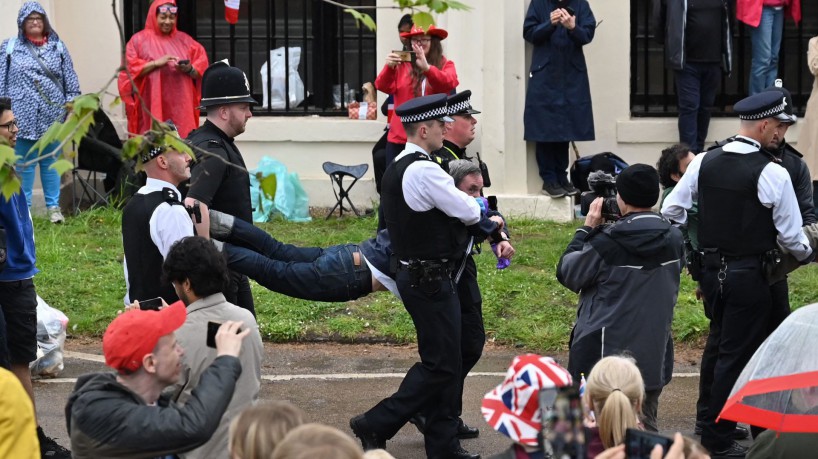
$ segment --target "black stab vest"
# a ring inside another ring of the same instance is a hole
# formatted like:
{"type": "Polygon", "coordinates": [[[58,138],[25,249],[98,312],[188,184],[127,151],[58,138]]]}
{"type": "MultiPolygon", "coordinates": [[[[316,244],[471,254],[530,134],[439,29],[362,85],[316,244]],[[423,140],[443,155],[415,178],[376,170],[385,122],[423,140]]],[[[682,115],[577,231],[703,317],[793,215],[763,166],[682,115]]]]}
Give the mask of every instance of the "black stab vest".
{"type": "Polygon", "coordinates": [[[169,188],[165,188],[161,191],[156,191],[146,194],[135,194],[129,201],[123,210],[122,221],[123,244],[128,271],[129,291],[129,298],[132,303],[135,299],[141,301],[158,297],[162,297],[169,305],[179,299],[171,285],[161,283],[161,278],[163,258],[159,250],[151,239],[149,221],[154,211],[160,204],[167,202],[172,205],[182,205],[175,193],[169,188]]]}
{"type": "Polygon", "coordinates": [[[468,235],[465,225],[457,219],[448,216],[437,208],[422,212],[413,211],[406,202],[402,187],[405,171],[414,161],[432,161],[425,155],[419,152],[407,155],[388,166],[383,176],[381,196],[384,216],[394,252],[400,260],[423,260],[460,259],[464,254],[468,239],[468,235]]]}
{"type": "Polygon", "coordinates": [[[760,151],[746,154],[726,152],[721,147],[708,152],[702,162],[698,179],[699,226],[698,231],[699,245],[704,248],[718,248],[722,255],[731,256],[742,256],[759,255],[776,247],[777,231],[773,222],[772,209],[762,205],[758,198],[758,181],[762,171],[770,162],[769,158],[760,151]]]}

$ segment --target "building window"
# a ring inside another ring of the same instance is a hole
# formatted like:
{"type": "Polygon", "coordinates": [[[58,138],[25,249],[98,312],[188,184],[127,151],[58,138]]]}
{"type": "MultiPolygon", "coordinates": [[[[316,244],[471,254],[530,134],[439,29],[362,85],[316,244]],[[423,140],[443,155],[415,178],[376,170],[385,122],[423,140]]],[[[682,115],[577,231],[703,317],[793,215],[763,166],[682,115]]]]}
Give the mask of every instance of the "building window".
{"type": "MultiPolygon", "coordinates": [[[[353,18],[339,8],[320,0],[245,0],[241,2],[239,22],[232,26],[224,20],[224,2],[220,0],[196,0],[179,3],[178,27],[192,36],[204,46],[211,62],[228,59],[231,64],[244,70],[248,78],[253,96],[259,103],[253,114],[260,115],[304,115],[347,116],[347,103],[354,97],[359,99],[363,83],[374,80],[376,73],[375,50],[375,31],[357,27],[353,18]]],[[[125,33],[128,40],[135,32],[143,29],[149,0],[124,1],[125,33]]],[[[354,6],[375,6],[375,0],[348,0],[344,3],[354,6]]],[[[375,18],[375,9],[366,11],[375,18]]]]}
{"type": "MultiPolygon", "coordinates": [[[[665,67],[664,46],[658,43],[653,35],[651,0],[631,0],[631,82],[630,103],[632,117],[662,117],[678,115],[673,72],[665,67]]],[[[818,1],[802,0],[802,21],[796,26],[790,19],[786,19],[779,60],[779,78],[783,79],[784,85],[792,94],[796,113],[803,115],[814,78],[808,70],[806,60],[808,41],[818,33],[818,1]]],[[[734,2],[729,2],[731,6],[731,24],[733,28],[733,71],[731,77],[723,76],[720,89],[717,95],[714,116],[732,116],[732,105],[747,95],[751,53],[749,28],[735,19],[734,2]]]]}

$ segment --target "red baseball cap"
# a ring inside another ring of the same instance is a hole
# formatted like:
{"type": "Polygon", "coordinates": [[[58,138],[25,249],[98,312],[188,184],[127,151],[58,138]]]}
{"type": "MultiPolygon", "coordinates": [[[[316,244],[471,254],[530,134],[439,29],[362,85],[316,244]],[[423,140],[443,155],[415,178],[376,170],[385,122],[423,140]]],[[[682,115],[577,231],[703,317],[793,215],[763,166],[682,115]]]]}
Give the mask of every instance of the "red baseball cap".
{"type": "Polygon", "coordinates": [[[182,301],[177,301],[171,305],[158,311],[134,309],[121,314],[113,320],[106,330],[103,336],[103,349],[106,365],[122,373],[131,373],[142,367],[142,360],[144,356],[152,353],[160,338],[173,332],[182,326],[186,318],[186,307],[182,301]]]}

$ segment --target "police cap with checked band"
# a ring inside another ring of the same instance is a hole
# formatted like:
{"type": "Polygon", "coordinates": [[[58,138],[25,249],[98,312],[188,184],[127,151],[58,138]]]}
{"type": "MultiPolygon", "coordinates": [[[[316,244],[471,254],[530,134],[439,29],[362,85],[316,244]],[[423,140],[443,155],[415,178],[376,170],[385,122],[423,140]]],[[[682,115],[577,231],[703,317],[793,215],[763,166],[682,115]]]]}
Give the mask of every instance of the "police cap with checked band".
{"type": "Polygon", "coordinates": [[[465,90],[458,93],[448,96],[448,116],[458,115],[477,114],[482,113],[473,108],[470,103],[470,99],[472,92],[469,90],[465,90]]]}
{"type": "Polygon", "coordinates": [[[791,118],[786,113],[787,100],[780,91],[767,91],[752,95],[741,100],[734,105],[734,110],[742,120],[761,120],[767,118],[774,118],[784,122],[790,122],[791,118]]]}
{"type": "Polygon", "coordinates": [[[415,123],[432,120],[437,120],[445,122],[453,122],[453,119],[447,116],[447,98],[446,94],[435,94],[428,96],[420,97],[412,99],[398,106],[395,111],[403,124],[415,123]]]}

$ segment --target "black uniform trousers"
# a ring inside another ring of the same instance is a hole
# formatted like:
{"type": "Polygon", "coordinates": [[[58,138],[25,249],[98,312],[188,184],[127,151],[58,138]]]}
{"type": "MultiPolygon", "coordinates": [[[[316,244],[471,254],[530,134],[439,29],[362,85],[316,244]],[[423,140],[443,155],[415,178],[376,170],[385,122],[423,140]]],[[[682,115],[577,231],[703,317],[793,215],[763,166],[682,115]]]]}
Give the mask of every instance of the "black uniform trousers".
{"type": "Polygon", "coordinates": [[[477,279],[477,268],[472,255],[466,258],[466,266],[457,285],[458,295],[461,308],[461,345],[462,367],[460,380],[461,384],[457,402],[457,415],[462,414],[462,397],[465,380],[468,374],[474,367],[481,357],[486,338],[482,313],[482,299],[477,279]]]}
{"type": "MultiPolygon", "coordinates": [[[[718,339],[711,324],[702,357],[700,368],[700,374],[699,397],[697,403],[697,413],[696,420],[698,425],[704,423],[710,400],[711,389],[714,379],[713,374],[716,360],[718,356],[718,339]]],[[[770,286],[773,308],[771,314],[765,339],[784,321],[791,311],[788,296],[788,284],[786,278],[770,286]]],[[[707,318],[712,321],[712,310],[704,300],[704,311],[707,318]]],[[[763,429],[751,426],[754,439],[763,429]]]]}
{"type": "Polygon", "coordinates": [[[713,381],[710,392],[710,400],[704,418],[702,444],[712,452],[724,450],[732,444],[731,434],[735,428],[736,422],[722,419],[716,424],[716,419],[724,406],[737,379],[751,357],[770,332],[770,321],[774,310],[771,290],[764,276],[760,256],[750,256],[737,259],[727,259],[720,282],[720,267],[703,267],[701,286],[706,302],[712,309],[711,329],[707,344],[716,355],[712,364],[712,375],[713,381]]]}
{"type": "Polygon", "coordinates": [[[461,307],[457,291],[451,279],[444,279],[419,287],[411,287],[408,270],[399,270],[396,277],[396,283],[405,307],[412,319],[416,329],[420,361],[410,368],[396,392],[376,405],[364,414],[368,423],[379,436],[389,439],[418,412],[427,411],[428,415],[425,431],[425,447],[428,458],[447,457],[460,446],[456,437],[458,400],[462,386],[461,343],[461,307]]]}
{"type": "Polygon", "coordinates": [[[225,298],[230,303],[250,311],[256,318],[256,313],[254,307],[254,301],[248,276],[234,271],[229,271],[228,278],[228,283],[224,291],[225,298]]]}

